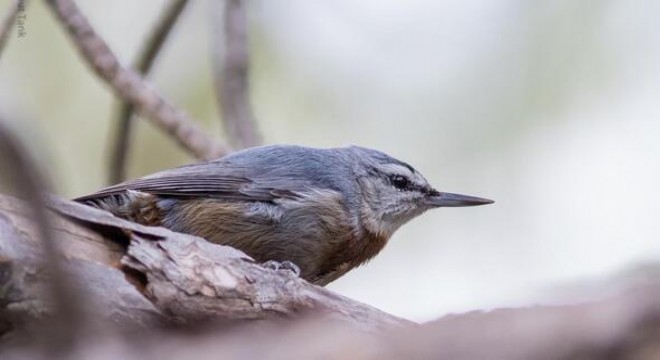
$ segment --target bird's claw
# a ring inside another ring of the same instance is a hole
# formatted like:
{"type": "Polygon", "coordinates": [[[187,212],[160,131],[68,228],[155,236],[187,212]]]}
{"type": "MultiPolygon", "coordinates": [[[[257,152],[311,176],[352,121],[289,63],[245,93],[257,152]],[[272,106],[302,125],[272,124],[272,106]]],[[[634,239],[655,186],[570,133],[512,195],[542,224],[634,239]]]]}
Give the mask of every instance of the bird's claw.
{"type": "Polygon", "coordinates": [[[290,261],[284,261],[280,262],[278,261],[270,260],[263,263],[262,264],[263,267],[276,271],[283,270],[291,271],[293,273],[297,276],[300,276],[301,271],[299,267],[294,263],[290,261]]]}

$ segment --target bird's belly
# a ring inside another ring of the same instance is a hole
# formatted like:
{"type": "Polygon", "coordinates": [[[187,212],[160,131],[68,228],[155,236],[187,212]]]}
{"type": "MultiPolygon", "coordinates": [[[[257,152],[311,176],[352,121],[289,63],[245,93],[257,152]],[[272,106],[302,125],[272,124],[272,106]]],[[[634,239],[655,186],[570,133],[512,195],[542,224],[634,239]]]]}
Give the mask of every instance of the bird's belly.
{"type": "Polygon", "coordinates": [[[175,231],[187,233],[202,237],[214,243],[231,246],[244,252],[260,263],[270,260],[281,261],[291,261],[300,267],[302,278],[312,281],[322,274],[329,273],[346,263],[352,264],[362,262],[352,258],[350,249],[355,241],[355,235],[348,223],[345,213],[338,208],[325,206],[322,211],[311,211],[303,206],[285,207],[266,203],[222,202],[211,199],[181,201],[167,212],[163,219],[163,225],[175,231]]]}

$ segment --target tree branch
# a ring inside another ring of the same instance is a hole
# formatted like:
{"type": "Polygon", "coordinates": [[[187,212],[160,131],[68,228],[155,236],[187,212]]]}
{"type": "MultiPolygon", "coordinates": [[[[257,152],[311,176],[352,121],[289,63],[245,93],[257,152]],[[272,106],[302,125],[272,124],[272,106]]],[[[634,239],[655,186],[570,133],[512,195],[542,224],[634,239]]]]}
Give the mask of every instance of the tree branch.
{"type": "MultiPolygon", "coordinates": [[[[300,358],[400,359],[405,358],[459,359],[657,359],[660,352],[660,283],[655,281],[602,301],[579,305],[498,310],[449,316],[428,324],[414,326],[410,323],[308,283],[287,273],[265,269],[237,250],[164,229],[144,226],[117,218],[106,212],[53,197],[49,205],[56,213],[54,227],[65,254],[67,271],[75,271],[77,284],[102,305],[95,309],[105,318],[123,327],[119,334],[136,334],[131,328],[151,329],[146,333],[131,335],[128,339],[114,338],[77,343],[90,360],[110,353],[125,359],[157,359],[196,358],[206,353],[225,359],[253,358],[287,359],[300,358]],[[200,324],[228,320],[257,325],[244,328],[221,327],[221,332],[200,324]],[[315,314],[315,320],[281,323],[278,319],[298,319],[315,314]],[[179,331],[195,327],[195,336],[184,335],[179,331]],[[172,324],[180,330],[172,333],[172,324]],[[271,320],[256,323],[252,320],[271,320]]],[[[9,321],[14,329],[30,318],[47,316],[50,310],[40,300],[43,295],[44,272],[16,254],[34,254],[33,223],[27,210],[18,199],[0,196],[0,306],[0,339],[4,339],[2,321],[9,321]]],[[[24,359],[27,350],[34,359],[48,359],[51,353],[36,353],[29,345],[13,357],[2,353],[6,348],[0,343],[2,359],[24,359]]]]}
{"type": "Polygon", "coordinates": [[[57,17],[65,26],[74,43],[84,58],[96,73],[100,77],[108,84],[121,99],[131,103],[140,114],[150,120],[173,137],[183,147],[199,159],[211,159],[216,158],[226,153],[228,149],[224,148],[207,136],[197,123],[192,120],[189,116],[166,101],[156,90],[151,87],[135,72],[123,67],[104,41],[100,38],[72,0],[48,0],[47,2],[57,17]]]}
{"type": "MultiPolygon", "coordinates": [[[[162,47],[174,26],[188,3],[188,0],[172,0],[169,5],[164,11],[152,30],[149,37],[144,44],[135,66],[136,71],[140,74],[145,75],[149,74],[153,64],[162,47]]],[[[122,102],[118,111],[116,122],[118,127],[111,155],[109,174],[109,183],[112,184],[124,181],[126,177],[126,161],[130,146],[130,139],[133,120],[134,107],[130,102],[122,102]]]]}
{"type": "MultiPolygon", "coordinates": [[[[76,335],[81,333],[87,323],[82,311],[81,296],[73,288],[61,263],[61,252],[56,242],[54,233],[51,229],[51,218],[46,208],[44,198],[44,190],[48,188],[45,181],[38,172],[34,164],[18,141],[3,125],[3,119],[0,119],[0,166],[9,171],[3,171],[10,184],[14,185],[18,192],[27,202],[29,206],[29,215],[33,218],[36,225],[36,237],[40,246],[37,251],[42,255],[41,265],[49,276],[45,286],[50,296],[40,299],[53,301],[56,311],[53,312],[56,319],[49,328],[52,334],[49,344],[50,348],[62,349],[71,347],[75,341],[76,335]]],[[[10,232],[13,239],[18,238],[10,232]]]]}
{"type": "MultiPolygon", "coordinates": [[[[114,292],[104,294],[113,298],[113,304],[98,309],[106,317],[110,314],[121,313],[123,319],[137,318],[142,322],[143,303],[151,303],[157,309],[159,321],[172,324],[189,325],[204,321],[251,320],[296,317],[309,312],[324,314],[368,332],[381,331],[396,325],[401,326],[411,323],[308,283],[286,271],[275,271],[264,268],[243,253],[230,247],[210,243],[202,239],[161,228],[144,226],[114,217],[110,213],[65,200],[53,198],[49,207],[69,220],[63,225],[69,233],[81,232],[81,226],[93,229],[104,237],[104,242],[89,236],[81,238],[71,235],[62,247],[69,262],[102,262],[104,271],[110,274],[120,268],[125,274],[124,278],[114,276],[116,284],[105,283],[106,289],[125,288],[131,284],[142,294],[135,313],[124,304],[136,303],[134,293],[127,293],[128,298],[114,292]],[[121,265],[116,262],[118,244],[129,244],[121,252],[121,265]],[[80,251],[81,242],[84,247],[87,251],[80,251]],[[107,244],[115,244],[111,249],[107,244]]],[[[13,224],[19,224],[18,232],[30,233],[22,228],[30,224],[24,219],[16,219],[16,211],[11,210],[16,201],[5,197],[4,202],[0,202],[0,214],[5,214],[13,224]]],[[[21,267],[21,260],[12,258],[10,253],[0,251],[0,257],[13,262],[15,267],[21,267]]],[[[30,240],[20,239],[21,244],[7,244],[9,248],[26,245],[30,240]]],[[[89,280],[89,275],[81,271],[80,278],[89,280]]],[[[0,304],[6,302],[0,293],[0,304]]],[[[47,313],[49,309],[41,309],[40,313],[47,313]]],[[[69,264],[75,269],[81,266],[69,264]]],[[[8,284],[0,283],[0,289],[8,284]]],[[[129,322],[124,326],[134,326],[129,322]]]]}
{"type": "Polygon", "coordinates": [[[226,0],[215,5],[215,23],[224,25],[221,30],[216,30],[217,38],[213,40],[213,47],[216,93],[224,127],[233,146],[237,148],[243,148],[258,145],[262,142],[250,103],[249,80],[249,61],[248,28],[246,10],[246,4],[244,0],[226,0]]]}
{"type": "Polygon", "coordinates": [[[130,235],[130,242],[126,253],[122,260],[124,266],[145,276],[147,280],[145,294],[160,310],[173,316],[169,321],[185,323],[196,322],[201,319],[244,320],[277,317],[289,317],[311,310],[324,312],[344,321],[352,323],[367,331],[373,331],[393,325],[403,325],[411,323],[362,304],[348,299],[323,288],[310,284],[286,271],[273,271],[262,267],[245,254],[231,247],[213,244],[203,239],[158,228],[144,226],[117,218],[106,212],[67,201],[54,199],[52,207],[60,213],[88,224],[106,226],[130,235]]]}

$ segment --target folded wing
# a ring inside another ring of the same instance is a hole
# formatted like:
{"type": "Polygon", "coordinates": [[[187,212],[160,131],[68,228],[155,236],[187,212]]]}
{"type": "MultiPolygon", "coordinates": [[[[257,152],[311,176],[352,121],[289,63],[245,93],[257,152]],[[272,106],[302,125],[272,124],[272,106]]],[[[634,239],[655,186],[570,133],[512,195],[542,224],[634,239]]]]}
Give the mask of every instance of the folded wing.
{"type": "Polygon", "coordinates": [[[297,191],[302,190],[307,186],[304,182],[291,180],[285,182],[267,181],[252,178],[250,169],[219,161],[193,164],[155,173],[145,177],[110,186],[95,193],[74,199],[81,202],[100,199],[110,196],[122,194],[129,190],[133,190],[168,197],[204,197],[243,201],[258,201],[271,202],[279,198],[289,198],[296,197],[297,191]]]}

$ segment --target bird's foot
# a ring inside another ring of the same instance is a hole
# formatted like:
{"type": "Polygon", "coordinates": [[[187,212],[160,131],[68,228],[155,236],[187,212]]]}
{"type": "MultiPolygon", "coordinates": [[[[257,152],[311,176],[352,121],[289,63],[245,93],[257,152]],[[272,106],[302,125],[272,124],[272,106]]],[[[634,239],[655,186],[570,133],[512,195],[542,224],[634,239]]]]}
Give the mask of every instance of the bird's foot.
{"type": "Polygon", "coordinates": [[[290,261],[284,261],[280,262],[278,261],[270,260],[260,264],[264,267],[269,269],[278,271],[279,270],[285,270],[290,271],[296,275],[296,276],[300,276],[301,271],[299,267],[294,263],[290,261]]]}

